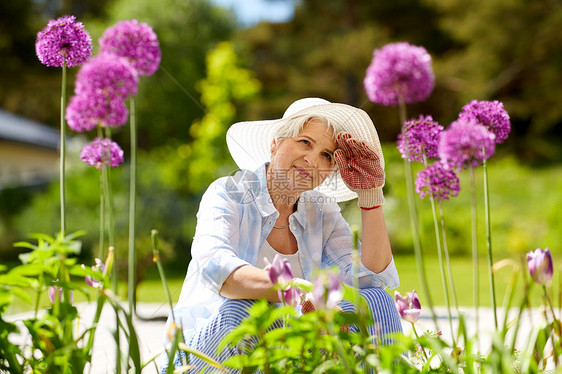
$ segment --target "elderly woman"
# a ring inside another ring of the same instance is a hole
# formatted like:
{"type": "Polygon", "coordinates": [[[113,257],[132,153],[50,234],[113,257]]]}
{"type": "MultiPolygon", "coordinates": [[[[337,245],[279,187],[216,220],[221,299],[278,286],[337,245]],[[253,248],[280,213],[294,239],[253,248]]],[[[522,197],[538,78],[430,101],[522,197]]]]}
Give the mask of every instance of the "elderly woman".
{"type": "MultiPolygon", "coordinates": [[[[221,178],[211,184],[201,200],[196,231],[192,247],[192,257],[177,305],[174,310],[176,322],[181,325],[188,345],[221,361],[237,353],[235,348],[225,349],[217,356],[217,347],[222,338],[245,317],[254,300],[264,298],[274,303],[280,301],[265,269],[265,258],[271,261],[276,254],[288,260],[295,277],[310,280],[315,269],[337,266],[343,283],[353,285],[351,229],[341,214],[337,202],[358,198],[362,223],[361,264],[358,272],[360,292],[369,305],[378,328],[372,328],[371,335],[401,331],[401,324],[392,299],[383,288],[396,288],[399,283],[383,215],[384,161],[378,137],[373,123],[365,112],[354,107],[315,98],[297,100],[287,109],[282,119],[236,123],[227,132],[227,142],[231,155],[242,171],[231,177],[221,178]]],[[[202,367],[203,363],[193,357],[189,364],[202,367]]]]}

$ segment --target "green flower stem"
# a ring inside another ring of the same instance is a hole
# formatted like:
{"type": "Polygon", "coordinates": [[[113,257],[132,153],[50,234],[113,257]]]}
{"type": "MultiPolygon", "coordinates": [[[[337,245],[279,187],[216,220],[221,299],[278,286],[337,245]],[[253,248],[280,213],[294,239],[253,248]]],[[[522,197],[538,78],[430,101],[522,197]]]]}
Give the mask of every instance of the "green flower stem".
{"type": "Polygon", "coordinates": [[[91,325],[91,330],[90,330],[87,343],[83,350],[86,355],[91,358],[94,340],[97,325],[101,316],[101,315],[106,298],[98,291],[97,298],[97,305],[96,310],[93,321],[91,325]]]}
{"type": "MultiPolygon", "coordinates": [[[[420,339],[418,334],[415,328],[415,326],[413,322],[411,322],[412,326],[412,329],[415,335],[417,340],[419,345],[419,339],[420,339]]],[[[425,358],[426,358],[426,362],[429,362],[429,359],[425,351],[425,350],[421,344],[420,345],[422,349],[422,352],[425,358]]]]}
{"type": "Polygon", "coordinates": [[[104,259],[106,255],[105,254],[104,244],[105,222],[105,198],[104,191],[103,174],[100,169],[100,215],[99,238],[99,255],[98,255],[100,259],[104,259]]]}
{"type": "Polygon", "coordinates": [[[483,164],[483,175],[484,193],[485,215],[486,228],[488,263],[490,293],[493,312],[496,331],[498,327],[497,306],[496,301],[495,288],[494,275],[492,270],[493,262],[492,250],[491,229],[490,213],[489,198],[488,177],[487,172],[487,163],[485,158],[483,164]]]}
{"type": "MultiPolygon", "coordinates": [[[[544,284],[543,289],[546,304],[547,308],[549,308],[553,318],[553,326],[559,329],[560,327],[560,323],[557,319],[554,310],[551,299],[548,293],[547,288],[544,284]]],[[[556,342],[554,336],[556,335],[560,335],[561,332],[559,330],[555,330],[555,334],[551,333],[550,336],[552,341],[553,349],[553,355],[555,367],[558,367],[558,351],[556,347],[556,342]]]]}
{"type": "Polygon", "coordinates": [[[471,185],[472,204],[471,205],[471,215],[472,249],[473,271],[473,301],[475,309],[476,331],[479,329],[479,278],[478,280],[479,272],[478,262],[477,223],[477,208],[474,172],[472,165],[469,165],[469,170],[471,185]]]}
{"type": "MultiPolygon", "coordinates": [[[[109,165],[105,165],[101,168],[104,173],[105,195],[107,215],[108,246],[115,247],[115,231],[114,208],[114,202],[112,193],[111,176],[111,168],[109,165]]],[[[117,286],[118,282],[117,261],[117,256],[115,253],[114,258],[113,270],[111,280],[111,288],[114,293],[118,294],[117,286]]],[[[105,130],[105,136],[107,139],[111,139],[111,134],[110,129],[106,127],[105,130]]],[[[111,158],[110,153],[106,157],[111,158]]],[[[110,152],[109,148],[107,151],[110,152]]]]}
{"type": "Polygon", "coordinates": [[[130,137],[131,155],[130,166],[129,195],[129,240],[128,263],[128,300],[130,313],[136,310],[136,282],[135,263],[136,259],[135,252],[135,222],[136,200],[136,178],[137,156],[137,135],[135,109],[135,98],[131,96],[130,103],[130,137]]]}
{"type": "Polygon", "coordinates": [[[65,113],[66,89],[66,78],[67,74],[66,69],[66,63],[63,61],[62,72],[61,103],[60,128],[60,182],[60,207],[61,229],[61,233],[64,238],[66,231],[65,202],[65,162],[66,146],[65,144],[66,130],[64,117],[65,113]]]}
{"type": "Polygon", "coordinates": [[[449,254],[448,246],[447,241],[445,221],[443,207],[441,202],[439,202],[440,214],[440,224],[442,233],[443,245],[448,272],[449,283],[451,292],[453,298],[453,302],[455,306],[457,313],[459,313],[459,309],[453,277],[449,254]]]}
{"type": "MultiPolygon", "coordinates": [[[[404,161],[405,171],[405,176],[407,188],[407,197],[409,208],[410,223],[413,236],[413,241],[417,268],[420,281],[427,299],[427,303],[437,330],[439,330],[436,315],[433,308],[433,304],[426,277],[421,246],[416,208],[414,194],[411,164],[407,157],[404,161]]],[[[406,120],[406,107],[403,98],[400,98],[399,107],[399,116],[402,135],[405,142],[408,142],[404,134],[404,124],[406,120]]],[[[404,149],[408,149],[407,144],[406,143],[404,149]]]]}
{"type": "Polygon", "coordinates": [[[446,272],[446,268],[443,253],[439,231],[439,227],[434,197],[430,195],[430,201],[433,215],[434,227],[435,232],[438,255],[438,259],[440,264],[441,279],[444,292],[445,300],[451,332],[451,336],[453,344],[453,347],[456,347],[456,343],[454,335],[450,303],[449,294],[449,290],[446,272]]]}

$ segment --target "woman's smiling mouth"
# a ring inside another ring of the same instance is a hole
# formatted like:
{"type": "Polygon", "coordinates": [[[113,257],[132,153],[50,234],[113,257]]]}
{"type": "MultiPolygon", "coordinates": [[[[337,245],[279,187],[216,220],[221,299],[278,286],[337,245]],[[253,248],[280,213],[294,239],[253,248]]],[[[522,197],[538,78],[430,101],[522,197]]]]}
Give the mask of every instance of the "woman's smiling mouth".
{"type": "Polygon", "coordinates": [[[294,166],[295,168],[301,176],[307,178],[311,179],[312,178],[312,174],[305,169],[297,166],[294,166]]]}

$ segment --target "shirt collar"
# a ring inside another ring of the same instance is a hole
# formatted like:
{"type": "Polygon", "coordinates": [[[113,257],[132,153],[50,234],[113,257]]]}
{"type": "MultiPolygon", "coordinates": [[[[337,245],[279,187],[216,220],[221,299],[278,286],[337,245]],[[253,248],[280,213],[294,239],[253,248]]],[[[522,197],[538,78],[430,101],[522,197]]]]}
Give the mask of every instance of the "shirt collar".
{"type": "MultiPolygon", "coordinates": [[[[255,197],[256,205],[263,218],[274,214],[278,216],[278,212],[273,204],[267,187],[266,176],[266,168],[270,163],[265,163],[255,170],[255,173],[260,183],[259,194],[255,197]]],[[[304,191],[301,195],[297,203],[297,208],[296,212],[292,214],[304,229],[306,229],[307,222],[306,218],[306,214],[308,202],[308,197],[309,191],[304,191]]]]}

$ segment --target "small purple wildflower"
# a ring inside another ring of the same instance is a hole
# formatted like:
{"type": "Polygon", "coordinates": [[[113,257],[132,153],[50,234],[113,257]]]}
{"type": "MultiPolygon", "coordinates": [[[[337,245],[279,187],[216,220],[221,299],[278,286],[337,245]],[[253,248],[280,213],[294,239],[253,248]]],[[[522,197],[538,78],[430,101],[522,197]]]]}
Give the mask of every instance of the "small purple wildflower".
{"type": "Polygon", "coordinates": [[[312,298],[312,302],[316,309],[334,309],[343,297],[343,288],[337,275],[333,273],[321,273],[315,280],[314,285],[314,289],[311,294],[312,298]]]}
{"type": "Polygon", "coordinates": [[[403,159],[407,159],[409,154],[409,160],[423,162],[427,159],[438,158],[438,148],[440,135],[444,128],[431,118],[431,116],[425,116],[420,115],[419,119],[406,121],[404,125],[404,136],[399,133],[397,145],[403,159]],[[407,142],[407,150],[405,145],[404,137],[407,142]]]}
{"type": "Polygon", "coordinates": [[[70,100],[69,104],[66,109],[66,113],[65,117],[68,124],[71,129],[77,132],[89,131],[96,127],[96,125],[113,127],[120,126],[126,123],[128,116],[128,110],[124,101],[120,96],[109,96],[102,93],[91,93],[73,96],[70,100]]]}
{"type": "Polygon", "coordinates": [[[112,54],[102,54],[94,57],[87,62],[79,71],[76,78],[75,91],[77,95],[97,93],[96,94],[104,93],[110,96],[119,96],[122,98],[126,98],[137,93],[138,83],[138,75],[136,71],[125,59],[112,54]]]}
{"type": "MultiPolygon", "coordinates": [[[[62,300],[63,290],[63,288],[54,286],[50,286],[48,290],[48,296],[52,303],[55,303],[56,299],[61,300],[62,300]]],[[[70,304],[74,303],[73,302],[73,292],[71,289],[69,292],[70,300],[70,304]]]]}
{"type": "MultiPolygon", "coordinates": [[[[91,287],[96,288],[100,287],[102,283],[98,280],[93,278],[89,275],[85,275],[85,283],[91,287]]],[[[92,270],[101,272],[104,276],[106,268],[105,265],[99,258],[95,258],[95,261],[96,265],[92,266],[92,270]]],[[[84,265],[81,266],[84,267],[84,265]]]]}
{"type": "Polygon", "coordinates": [[[439,146],[439,155],[442,162],[451,167],[458,167],[465,168],[469,166],[476,166],[484,160],[489,158],[495,153],[495,135],[484,127],[474,120],[459,119],[454,122],[441,134],[439,146]]]}
{"type": "Polygon", "coordinates": [[[285,305],[289,305],[295,308],[301,303],[302,297],[301,293],[298,289],[294,288],[290,288],[287,290],[278,290],[279,298],[280,300],[284,300],[285,304],[285,305]]]}
{"type": "Polygon", "coordinates": [[[266,269],[270,278],[271,282],[275,285],[279,285],[280,288],[285,290],[289,288],[293,277],[291,268],[290,264],[287,260],[276,254],[271,265],[267,266],[266,269]]]}
{"type": "Polygon", "coordinates": [[[401,98],[406,103],[412,103],[425,100],[431,93],[434,87],[434,76],[431,63],[432,59],[428,52],[422,47],[411,45],[407,42],[391,43],[374,51],[372,61],[367,70],[364,82],[364,86],[370,100],[386,106],[399,104],[401,98]]]}
{"type": "Polygon", "coordinates": [[[116,167],[124,161],[124,153],[118,144],[106,138],[102,139],[97,138],[89,144],[85,145],[83,148],[80,156],[83,162],[100,170],[104,164],[112,167],[116,167]]]}
{"type": "Polygon", "coordinates": [[[431,196],[438,202],[444,199],[449,201],[449,196],[456,197],[460,190],[459,179],[455,172],[451,168],[447,168],[442,162],[436,162],[424,169],[420,171],[415,182],[417,191],[422,199],[427,195],[431,196]]]}
{"type": "Polygon", "coordinates": [[[502,103],[498,101],[480,101],[474,100],[462,107],[462,111],[459,115],[459,119],[474,119],[484,126],[496,136],[495,140],[497,144],[503,143],[507,138],[511,129],[510,118],[502,103]]]}
{"type": "Polygon", "coordinates": [[[548,284],[551,280],[553,275],[553,262],[551,252],[549,248],[543,249],[536,249],[535,251],[531,251],[527,253],[527,258],[528,268],[533,280],[539,284],[544,285],[548,284]]]}
{"type": "Polygon", "coordinates": [[[152,28],[145,23],[140,23],[136,20],[122,21],[114,26],[106,30],[99,41],[100,45],[100,49],[102,53],[112,53],[122,57],[126,58],[137,71],[139,75],[144,76],[152,75],[157,69],[161,60],[161,52],[158,39],[152,28]]]}
{"type": "Polygon", "coordinates": [[[60,67],[65,66],[72,67],[81,65],[88,60],[92,52],[92,40],[81,22],[76,22],[75,16],[64,16],[54,20],[50,20],[47,26],[37,34],[36,46],[36,53],[41,63],[48,66],[60,67]]]}
{"type": "Polygon", "coordinates": [[[421,313],[421,305],[418,298],[417,292],[414,289],[412,293],[406,293],[406,297],[402,297],[398,291],[395,291],[395,305],[399,313],[403,319],[411,323],[415,323],[418,319],[421,313]]]}

